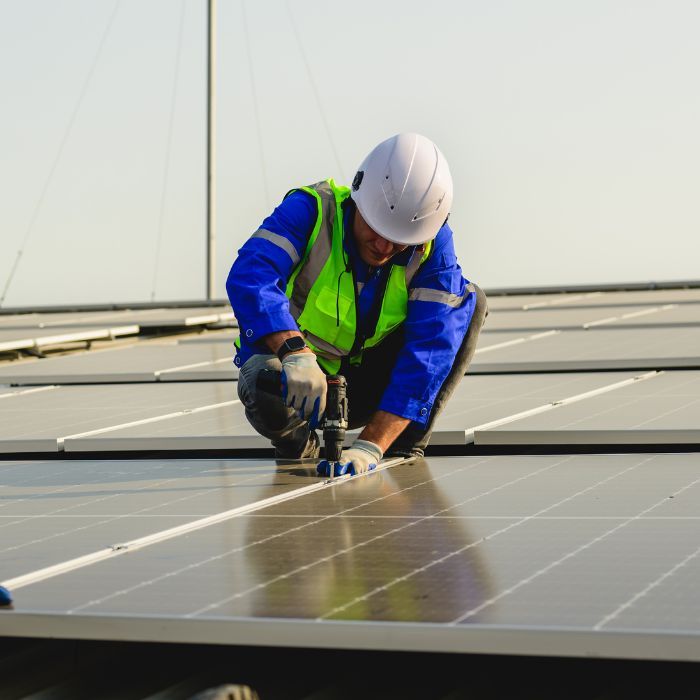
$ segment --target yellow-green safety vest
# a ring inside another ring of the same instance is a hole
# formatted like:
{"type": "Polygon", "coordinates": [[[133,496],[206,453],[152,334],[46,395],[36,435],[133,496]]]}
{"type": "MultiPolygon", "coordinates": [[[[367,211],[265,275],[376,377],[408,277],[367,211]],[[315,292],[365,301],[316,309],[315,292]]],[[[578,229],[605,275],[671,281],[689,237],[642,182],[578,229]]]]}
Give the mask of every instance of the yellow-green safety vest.
{"type": "Polygon", "coordinates": [[[357,338],[357,300],[355,279],[349,266],[343,244],[344,230],[342,203],[350,196],[350,188],[336,185],[332,178],[312,185],[298,188],[315,198],[317,206],[317,219],[301,259],[292,243],[283,237],[260,228],[253,236],[263,238],[283,248],[296,264],[286,288],[290,311],[307,343],[316,354],[320,365],[329,373],[338,373],[343,359],[357,365],[361,360],[363,351],[380,343],[406,319],[409,285],[418,268],[429,256],[432,249],[432,241],[416,249],[406,266],[387,262],[391,266],[376,325],[370,338],[357,338]]]}

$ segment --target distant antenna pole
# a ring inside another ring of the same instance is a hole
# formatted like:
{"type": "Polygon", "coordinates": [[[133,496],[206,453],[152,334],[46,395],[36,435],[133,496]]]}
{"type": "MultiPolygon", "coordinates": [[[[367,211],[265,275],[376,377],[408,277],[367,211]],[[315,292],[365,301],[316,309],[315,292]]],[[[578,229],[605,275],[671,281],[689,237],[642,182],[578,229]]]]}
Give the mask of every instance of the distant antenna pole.
{"type": "Polygon", "coordinates": [[[207,289],[207,300],[213,300],[216,295],[215,264],[216,226],[215,209],[216,199],[215,122],[216,46],[216,0],[208,0],[208,50],[207,73],[207,209],[206,233],[207,237],[206,283],[207,289]]]}

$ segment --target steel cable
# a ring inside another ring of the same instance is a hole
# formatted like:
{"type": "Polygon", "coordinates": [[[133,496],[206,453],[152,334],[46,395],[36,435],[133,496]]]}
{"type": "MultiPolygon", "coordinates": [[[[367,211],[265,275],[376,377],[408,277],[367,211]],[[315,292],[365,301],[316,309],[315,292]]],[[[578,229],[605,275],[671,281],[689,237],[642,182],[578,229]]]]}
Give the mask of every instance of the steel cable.
{"type": "Polygon", "coordinates": [[[269,184],[262,132],[255,78],[253,67],[252,54],[247,13],[246,8],[246,0],[241,0],[241,9],[243,20],[243,25],[245,44],[248,61],[249,75],[252,97],[257,138],[263,178],[263,184],[265,199],[265,203],[268,208],[272,206],[269,189],[269,184]]]}
{"type": "Polygon", "coordinates": [[[167,188],[170,165],[170,158],[172,147],[172,137],[181,61],[183,32],[185,13],[185,0],[181,0],[180,15],[177,39],[175,65],[171,94],[170,109],[167,132],[164,165],[157,230],[155,258],[150,300],[154,302],[156,291],[162,242],[162,235],[167,188]]]}
{"type": "Polygon", "coordinates": [[[287,0],[285,4],[297,45],[303,61],[316,103],[336,164],[339,173],[343,179],[343,182],[347,182],[346,178],[325,111],[323,107],[317,87],[298,29],[291,10],[291,6],[289,0],[287,0]]]}
{"type": "Polygon", "coordinates": [[[83,83],[76,103],[60,142],[59,147],[50,168],[36,205],[7,279],[0,300],[0,307],[2,307],[7,296],[9,289],[17,271],[20,261],[31,235],[34,230],[37,219],[44,202],[55,172],[71,133],[77,116],[102,53],[105,44],[114,22],[121,0],[116,0],[113,9],[100,39],[90,67],[83,83]]]}

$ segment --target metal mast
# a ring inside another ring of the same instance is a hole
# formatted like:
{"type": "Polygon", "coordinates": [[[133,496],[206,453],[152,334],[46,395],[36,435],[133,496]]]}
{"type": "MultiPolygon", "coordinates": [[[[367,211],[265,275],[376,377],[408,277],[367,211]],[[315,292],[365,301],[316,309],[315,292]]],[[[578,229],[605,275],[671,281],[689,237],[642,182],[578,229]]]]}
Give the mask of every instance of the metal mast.
{"type": "Polygon", "coordinates": [[[216,183],[215,156],[215,109],[216,103],[215,99],[216,67],[215,61],[216,47],[216,0],[208,0],[208,15],[207,19],[208,29],[207,91],[207,190],[206,223],[207,249],[206,262],[206,288],[207,300],[213,300],[216,295],[215,264],[216,227],[215,208],[216,183]]]}

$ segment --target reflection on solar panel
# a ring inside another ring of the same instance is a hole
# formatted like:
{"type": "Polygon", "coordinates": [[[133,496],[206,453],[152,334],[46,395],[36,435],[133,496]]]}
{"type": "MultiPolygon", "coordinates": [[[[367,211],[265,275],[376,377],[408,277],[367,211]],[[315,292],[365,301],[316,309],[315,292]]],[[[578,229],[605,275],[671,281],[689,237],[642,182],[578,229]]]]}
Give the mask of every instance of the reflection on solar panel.
{"type": "MultiPolygon", "coordinates": [[[[32,361],[0,363],[0,383],[26,385],[0,389],[0,570],[15,599],[15,611],[0,611],[0,635],[314,647],[681,660],[700,661],[700,593],[700,519],[696,506],[700,492],[700,288],[507,296],[490,299],[491,314],[469,372],[436,422],[432,443],[444,454],[329,483],[316,477],[314,462],[279,463],[252,457],[248,449],[270,445],[250,428],[237,397],[231,345],[236,331],[208,332],[203,337],[150,340],[127,347],[32,361]],[[235,457],[202,459],[202,450],[236,450],[235,457]],[[160,450],[179,455],[179,459],[143,458],[160,450]],[[46,450],[45,462],[26,458],[46,450]],[[90,459],[71,461],[88,450],[90,459]]],[[[53,321],[76,327],[89,321],[68,316],[53,321]]],[[[182,310],[174,310],[168,318],[186,328],[182,310]]]]}

